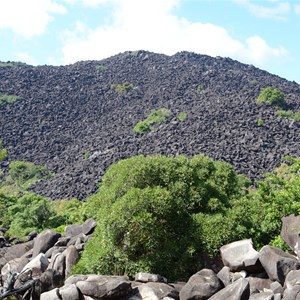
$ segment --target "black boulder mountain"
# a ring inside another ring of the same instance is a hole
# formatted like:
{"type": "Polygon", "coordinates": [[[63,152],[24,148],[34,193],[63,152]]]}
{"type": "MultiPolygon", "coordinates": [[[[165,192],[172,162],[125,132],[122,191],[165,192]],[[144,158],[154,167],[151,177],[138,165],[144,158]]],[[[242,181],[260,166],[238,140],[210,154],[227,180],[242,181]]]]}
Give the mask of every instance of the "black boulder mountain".
{"type": "Polygon", "coordinates": [[[203,153],[215,159],[232,163],[237,171],[255,179],[261,174],[278,166],[283,156],[300,156],[299,138],[300,128],[296,122],[278,117],[275,113],[277,109],[269,105],[257,104],[256,100],[262,87],[272,86],[283,90],[288,107],[295,111],[300,110],[300,85],[286,80],[250,65],[243,64],[228,58],[212,57],[187,52],[183,52],[170,56],[141,51],[137,52],[127,52],[99,61],[86,61],[64,66],[32,66],[26,65],[0,66],[0,94],[16,95],[20,97],[15,103],[0,106],[0,137],[9,152],[9,160],[25,160],[46,166],[54,175],[51,179],[37,183],[32,189],[53,199],[75,197],[83,199],[97,190],[97,184],[108,167],[118,160],[140,154],[148,155],[158,153],[168,155],[184,154],[188,156],[203,153]],[[133,132],[133,127],[137,122],[145,119],[152,109],[167,108],[173,113],[170,117],[151,132],[143,135],[133,132]],[[126,92],[117,92],[111,85],[125,82],[131,83],[133,88],[126,92]],[[181,121],[177,118],[181,111],[189,116],[181,121]],[[258,127],[258,119],[262,119],[263,125],[258,127]]]}

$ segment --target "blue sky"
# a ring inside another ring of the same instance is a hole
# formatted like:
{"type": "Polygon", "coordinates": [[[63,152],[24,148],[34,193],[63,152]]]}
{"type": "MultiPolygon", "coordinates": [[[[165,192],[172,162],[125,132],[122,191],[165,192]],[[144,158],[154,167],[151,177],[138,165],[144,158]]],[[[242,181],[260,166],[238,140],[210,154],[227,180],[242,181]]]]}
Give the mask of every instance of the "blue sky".
{"type": "Polygon", "coordinates": [[[179,51],[190,51],[202,54],[227,57],[251,64],[287,79],[300,83],[300,0],[176,0],[0,0],[0,61],[20,61],[35,65],[63,65],[82,60],[99,60],[121,52],[141,49],[171,55],[179,51]]]}

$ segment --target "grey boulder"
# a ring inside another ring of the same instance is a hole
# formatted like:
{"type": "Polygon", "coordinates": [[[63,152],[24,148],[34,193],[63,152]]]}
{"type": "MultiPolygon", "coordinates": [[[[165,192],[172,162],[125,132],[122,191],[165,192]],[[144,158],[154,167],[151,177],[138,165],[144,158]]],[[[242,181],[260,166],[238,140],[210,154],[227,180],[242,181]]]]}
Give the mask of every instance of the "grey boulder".
{"type": "Polygon", "coordinates": [[[224,266],[228,266],[230,269],[230,271],[238,271],[245,270],[251,272],[259,272],[261,269],[261,265],[258,259],[259,254],[253,247],[251,238],[250,239],[242,240],[238,241],[222,246],[220,250],[221,255],[224,266]]]}
{"type": "Polygon", "coordinates": [[[48,229],[39,234],[35,239],[34,241],[33,252],[32,256],[34,257],[41,253],[46,253],[57,241],[61,236],[61,234],[52,230],[48,229]]]}
{"type": "Polygon", "coordinates": [[[203,300],[207,299],[217,292],[224,286],[217,276],[212,270],[208,269],[202,269],[202,270],[191,276],[185,286],[181,290],[179,295],[181,300],[203,300]]]}
{"type": "Polygon", "coordinates": [[[211,297],[210,296],[209,300],[230,300],[249,300],[250,292],[249,283],[247,279],[243,278],[242,278],[238,280],[229,285],[215,294],[211,297]]]}
{"type": "Polygon", "coordinates": [[[280,234],[283,240],[285,241],[298,257],[300,257],[300,235],[299,237],[300,229],[300,217],[298,214],[297,216],[293,215],[290,215],[282,217],[282,225],[281,232],[280,234]]]}
{"type": "Polygon", "coordinates": [[[107,279],[104,279],[100,281],[80,281],[76,283],[77,288],[79,289],[81,293],[87,296],[89,296],[93,298],[106,298],[111,299],[121,297],[128,295],[131,291],[132,290],[131,286],[131,282],[129,281],[120,280],[115,278],[111,278],[107,279]]]}
{"type": "Polygon", "coordinates": [[[277,281],[283,285],[286,276],[290,271],[300,269],[300,262],[293,256],[285,252],[278,248],[271,246],[267,245],[262,247],[259,253],[259,258],[263,267],[267,273],[269,278],[273,281],[277,281]]]}

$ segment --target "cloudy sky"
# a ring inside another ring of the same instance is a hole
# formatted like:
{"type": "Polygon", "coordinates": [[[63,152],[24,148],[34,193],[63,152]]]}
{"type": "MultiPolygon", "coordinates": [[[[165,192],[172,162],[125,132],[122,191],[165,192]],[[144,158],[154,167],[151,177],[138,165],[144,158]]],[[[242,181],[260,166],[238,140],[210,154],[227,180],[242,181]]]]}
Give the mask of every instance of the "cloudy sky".
{"type": "Polygon", "coordinates": [[[258,67],[285,78],[300,83],[300,0],[151,0],[0,0],[0,61],[20,61],[35,65],[65,65],[81,60],[99,60],[121,52],[141,49],[169,55],[185,50],[208,55],[229,57],[258,67]]]}

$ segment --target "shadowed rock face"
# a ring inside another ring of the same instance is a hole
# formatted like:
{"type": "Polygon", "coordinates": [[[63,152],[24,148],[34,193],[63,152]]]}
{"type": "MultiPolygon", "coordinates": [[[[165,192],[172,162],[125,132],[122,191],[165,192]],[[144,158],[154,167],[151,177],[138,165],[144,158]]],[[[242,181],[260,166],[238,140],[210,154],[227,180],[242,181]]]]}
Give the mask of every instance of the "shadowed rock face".
{"type": "Polygon", "coordinates": [[[279,88],[285,93],[285,99],[290,109],[300,110],[300,85],[275,76],[251,66],[226,58],[217,58],[185,52],[169,56],[140,51],[136,57],[128,52],[100,61],[86,61],[63,67],[39,66],[0,67],[0,93],[17,95],[21,98],[14,103],[0,108],[0,136],[9,152],[10,160],[26,160],[44,165],[56,175],[48,181],[40,182],[34,187],[35,191],[52,198],[84,198],[97,190],[97,185],[105,171],[113,162],[139,154],[149,155],[158,153],[168,155],[184,154],[188,156],[203,153],[215,159],[225,161],[233,164],[237,172],[255,178],[279,165],[283,156],[300,156],[299,138],[300,129],[296,123],[292,124],[290,120],[282,119],[275,115],[276,108],[255,103],[261,87],[271,86],[279,88]],[[157,127],[155,131],[142,135],[133,132],[132,128],[139,121],[145,119],[151,110],[163,107],[170,109],[173,114],[168,120],[157,127]],[[124,93],[119,93],[111,88],[112,84],[127,82],[133,83],[134,88],[124,93]],[[177,117],[179,112],[186,112],[189,116],[181,122],[177,117]],[[263,121],[263,126],[258,126],[257,122],[260,117],[263,121]],[[196,87],[200,84],[204,87],[200,93],[196,87]]]}

